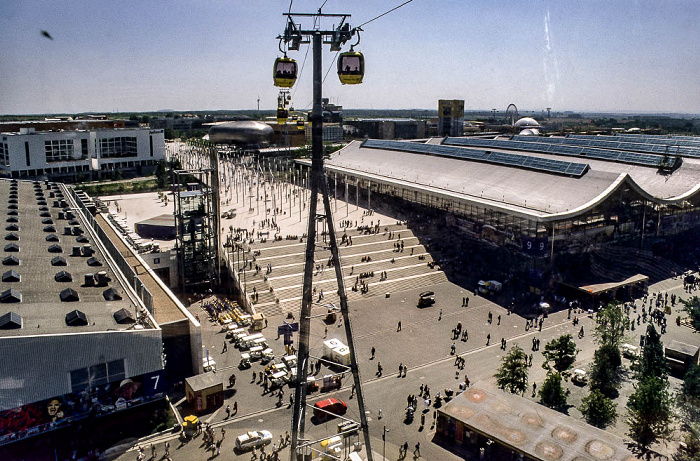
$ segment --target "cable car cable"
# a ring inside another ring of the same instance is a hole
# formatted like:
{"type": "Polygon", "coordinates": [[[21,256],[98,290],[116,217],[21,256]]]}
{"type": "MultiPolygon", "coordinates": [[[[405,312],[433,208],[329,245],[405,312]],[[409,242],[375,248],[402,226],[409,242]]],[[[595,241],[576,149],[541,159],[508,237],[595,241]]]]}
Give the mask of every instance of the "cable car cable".
{"type": "MultiPolygon", "coordinates": [[[[307,59],[308,53],[311,47],[311,44],[307,44],[307,48],[302,65],[299,72],[298,79],[301,79],[301,74],[302,76],[305,64],[305,63],[307,59]]],[[[294,89],[292,96],[294,99],[298,86],[295,86],[294,89]]]]}
{"type": "Polygon", "coordinates": [[[322,83],[325,83],[325,81],[333,66],[340,52],[340,50],[339,49],[336,53],[336,54],[331,62],[329,67],[323,79],[322,83]]]}
{"type": "Polygon", "coordinates": [[[408,0],[403,3],[387,11],[364,23],[359,26],[356,26],[359,28],[375,20],[396,10],[413,1],[414,0],[408,0]]]}

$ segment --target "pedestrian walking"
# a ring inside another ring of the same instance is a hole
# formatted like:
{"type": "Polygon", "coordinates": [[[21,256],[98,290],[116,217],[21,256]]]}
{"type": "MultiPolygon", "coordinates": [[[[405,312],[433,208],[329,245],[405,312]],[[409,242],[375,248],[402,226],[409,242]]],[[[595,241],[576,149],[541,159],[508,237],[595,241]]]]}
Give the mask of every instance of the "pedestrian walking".
{"type": "Polygon", "coordinates": [[[401,362],[399,365],[399,370],[398,377],[400,378],[402,376],[403,372],[403,365],[401,362]]]}
{"type": "Polygon", "coordinates": [[[370,360],[373,360],[375,358],[375,354],[376,350],[374,346],[371,349],[371,355],[370,360]]]}
{"type": "Polygon", "coordinates": [[[397,332],[401,331],[402,329],[402,325],[401,321],[398,321],[397,332]]]}
{"type": "Polygon", "coordinates": [[[415,448],[413,453],[414,457],[421,457],[420,450],[420,442],[418,442],[417,444],[416,442],[415,448]]]}
{"type": "Polygon", "coordinates": [[[404,365],[403,372],[403,376],[405,379],[407,372],[407,367],[408,366],[404,365]]]}
{"type": "Polygon", "coordinates": [[[166,441],[164,445],[165,455],[166,459],[169,455],[169,453],[170,445],[168,441],[166,441]]]}
{"type": "Polygon", "coordinates": [[[490,338],[491,336],[489,332],[487,335],[487,345],[486,343],[487,347],[490,343],[490,338]]]}
{"type": "Polygon", "coordinates": [[[380,362],[378,362],[377,367],[377,377],[380,377],[382,374],[383,369],[380,362]]]}
{"type": "Polygon", "coordinates": [[[440,308],[439,313],[438,321],[440,321],[442,317],[442,308],[441,310],[440,308]]]}
{"type": "Polygon", "coordinates": [[[408,447],[408,443],[406,440],[403,445],[403,455],[405,456],[407,453],[408,447]]]}
{"type": "Polygon", "coordinates": [[[233,412],[235,414],[237,414],[238,410],[238,406],[237,401],[234,401],[233,412]]]}
{"type": "Polygon", "coordinates": [[[228,419],[230,417],[231,413],[231,406],[228,404],[227,404],[225,409],[226,413],[226,419],[228,419]]]}
{"type": "Polygon", "coordinates": [[[501,315],[498,315],[497,320],[497,325],[500,325],[501,321],[501,315]]]}
{"type": "Polygon", "coordinates": [[[153,444],[151,444],[151,458],[154,459],[156,458],[156,446],[153,444]]]}
{"type": "Polygon", "coordinates": [[[222,349],[222,353],[223,353],[227,352],[227,348],[228,342],[224,340],[223,346],[222,349]]]}

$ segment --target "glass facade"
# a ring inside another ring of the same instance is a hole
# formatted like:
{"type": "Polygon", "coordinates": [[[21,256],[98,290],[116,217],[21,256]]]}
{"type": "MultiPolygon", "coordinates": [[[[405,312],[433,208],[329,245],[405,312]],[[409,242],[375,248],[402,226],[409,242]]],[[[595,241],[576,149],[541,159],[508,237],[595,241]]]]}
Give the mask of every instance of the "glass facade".
{"type": "Polygon", "coordinates": [[[545,256],[554,253],[574,253],[582,251],[588,245],[674,235],[690,230],[700,225],[700,210],[696,199],[676,204],[660,204],[647,200],[629,187],[622,187],[604,201],[594,207],[575,216],[569,216],[556,220],[539,220],[535,217],[529,218],[456,197],[451,197],[425,190],[410,188],[395,183],[371,181],[357,176],[330,173],[328,177],[331,184],[336,177],[339,190],[343,190],[346,182],[350,189],[350,197],[356,197],[355,186],[359,184],[361,197],[365,197],[368,189],[373,201],[385,197],[396,198],[446,212],[450,223],[468,236],[502,246],[511,247],[531,256],[545,256]]]}
{"type": "Polygon", "coordinates": [[[9,151],[8,144],[6,143],[0,143],[0,164],[4,166],[9,166],[9,151]]]}
{"type": "Polygon", "coordinates": [[[135,157],[138,155],[137,142],[137,138],[130,136],[128,137],[115,137],[98,139],[100,152],[100,156],[104,158],[125,157],[135,157]]]}
{"type": "Polygon", "coordinates": [[[46,163],[73,160],[74,144],[72,139],[62,139],[58,140],[49,140],[45,141],[45,145],[46,163]]]}

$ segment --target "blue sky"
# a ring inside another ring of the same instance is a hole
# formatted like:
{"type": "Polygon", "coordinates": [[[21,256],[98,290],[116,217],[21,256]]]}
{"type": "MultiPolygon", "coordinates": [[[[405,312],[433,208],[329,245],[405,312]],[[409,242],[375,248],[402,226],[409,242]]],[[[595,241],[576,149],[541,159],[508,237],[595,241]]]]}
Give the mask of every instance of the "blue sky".
{"type": "MultiPolygon", "coordinates": [[[[700,113],[700,3],[696,0],[565,0],[500,1],[482,0],[415,0],[403,7],[365,26],[358,49],[366,55],[366,73],[363,85],[342,86],[332,70],[324,84],[324,97],[348,108],[437,108],[437,99],[465,99],[465,110],[492,109],[503,111],[512,102],[521,110],[635,111],[700,113]]],[[[123,1],[83,0],[56,1],[4,0],[0,1],[0,114],[116,111],[256,109],[258,96],[262,110],[276,107],[277,90],[272,83],[272,65],[279,52],[276,37],[284,28],[289,0],[123,1]],[[55,40],[44,38],[39,31],[47,30],[55,40]]],[[[397,5],[404,0],[327,0],[324,13],[351,13],[350,24],[356,26],[397,5]]],[[[311,106],[311,56],[310,52],[302,76],[292,90],[294,107],[301,109],[311,106]]],[[[295,0],[293,12],[315,12],[324,1],[295,0]]],[[[335,55],[325,48],[323,56],[325,73],[335,55]]],[[[306,49],[288,54],[302,64],[306,49]]],[[[301,25],[308,29],[312,23],[306,18],[301,25]]]]}

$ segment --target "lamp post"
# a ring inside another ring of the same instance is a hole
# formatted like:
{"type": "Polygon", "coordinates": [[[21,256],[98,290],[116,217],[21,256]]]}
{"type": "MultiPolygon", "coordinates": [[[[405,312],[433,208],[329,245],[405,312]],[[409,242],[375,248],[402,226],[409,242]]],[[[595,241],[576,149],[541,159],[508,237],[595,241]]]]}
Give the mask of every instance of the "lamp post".
{"type": "Polygon", "coordinates": [[[385,453],[386,443],[386,433],[389,432],[389,431],[384,424],[383,428],[383,432],[382,436],[383,442],[383,453],[382,458],[383,456],[383,461],[386,461],[385,453]]]}

